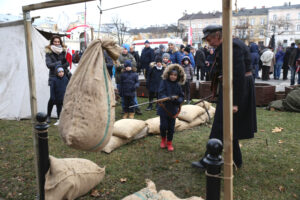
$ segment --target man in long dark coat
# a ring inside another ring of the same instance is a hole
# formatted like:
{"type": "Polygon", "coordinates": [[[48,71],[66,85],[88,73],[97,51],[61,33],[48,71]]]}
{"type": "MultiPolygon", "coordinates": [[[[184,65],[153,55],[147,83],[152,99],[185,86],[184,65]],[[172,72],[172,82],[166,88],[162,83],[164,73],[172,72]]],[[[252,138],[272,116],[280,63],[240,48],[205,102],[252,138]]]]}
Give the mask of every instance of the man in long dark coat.
{"type": "MultiPolygon", "coordinates": [[[[233,161],[239,169],[242,165],[242,156],[239,144],[239,139],[249,139],[254,137],[254,133],[257,132],[256,107],[255,100],[254,83],[251,66],[251,55],[247,46],[239,39],[233,39],[233,161]]],[[[222,72],[222,26],[208,26],[203,30],[204,38],[210,45],[216,48],[215,52],[216,58],[212,71],[212,76],[217,77],[218,85],[218,100],[212,130],[209,138],[216,138],[223,141],[223,117],[222,72]]],[[[206,166],[202,159],[198,162],[192,162],[193,166],[205,169],[206,166]]],[[[213,81],[214,85],[217,82],[213,81]]]]}

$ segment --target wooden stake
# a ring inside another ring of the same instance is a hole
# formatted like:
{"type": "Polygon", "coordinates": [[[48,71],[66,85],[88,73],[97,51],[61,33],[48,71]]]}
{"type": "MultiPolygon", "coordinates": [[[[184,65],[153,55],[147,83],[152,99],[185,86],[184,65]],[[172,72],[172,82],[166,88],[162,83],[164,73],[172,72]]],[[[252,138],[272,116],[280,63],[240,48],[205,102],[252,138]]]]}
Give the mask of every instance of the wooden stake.
{"type": "Polygon", "coordinates": [[[26,46],[27,64],[28,74],[29,86],[30,96],[31,114],[33,133],[33,146],[35,153],[35,158],[34,156],[35,163],[36,177],[37,185],[37,189],[38,199],[40,194],[39,192],[40,184],[39,180],[40,180],[39,176],[38,157],[38,149],[37,138],[35,132],[34,126],[36,121],[35,117],[37,113],[37,105],[36,86],[34,68],[33,50],[32,43],[32,27],[30,15],[30,12],[24,12],[23,15],[24,22],[25,42],[26,46]]]}
{"type": "Polygon", "coordinates": [[[95,1],[93,0],[52,0],[54,1],[49,1],[40,3],[27,5],[22,7],[24,13],[29,11],[41,9],[54,7],[68,5],[79,3],[87,2],[91,1],[95,1]]]}
{"type": "Polygon", "coordinates": [[[223,18],[222,16],[223,24],[222,31],[223,35],[222,42],[223,43],[222,48],[223,64],[222,62],[223,70],[223,127],[224,133],[223,131],[224,151],[224,177],[226,177],[224,180],[224,200],[233,200],[233,177],[233,172],[232,149],[233,124],[233,114],[232,84],[232,0],[223,0],[223,18]]]}

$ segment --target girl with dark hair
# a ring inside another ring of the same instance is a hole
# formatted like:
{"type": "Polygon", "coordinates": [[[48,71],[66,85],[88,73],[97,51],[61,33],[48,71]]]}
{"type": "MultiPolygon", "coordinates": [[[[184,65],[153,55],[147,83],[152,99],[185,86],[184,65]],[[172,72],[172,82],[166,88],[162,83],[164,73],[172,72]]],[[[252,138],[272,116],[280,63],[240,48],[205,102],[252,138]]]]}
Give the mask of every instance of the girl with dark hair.
{"type": "Polygon", "coordinates": [[[58,36],[53,36],[50,41],[50,44],[45,48],[46,54],[46,64],[49,70],[49,75],[48,84],[50,87],[50,98],[48,102],[48,106],[47,113],[48,117],[47,122],[50,123],[50,119],[52,110],[55,103],[53,100],[53,97],[51,97],[51,90],[52,92],[54,86],[53,82],[56,76],[56,71],[59,67],[63,68],[64,72],[68,79],[70,79],[71,75],[71,74],[68,68],[69,64],[66,59],[66,47],[62,42],[61,38],[58,36]]]}

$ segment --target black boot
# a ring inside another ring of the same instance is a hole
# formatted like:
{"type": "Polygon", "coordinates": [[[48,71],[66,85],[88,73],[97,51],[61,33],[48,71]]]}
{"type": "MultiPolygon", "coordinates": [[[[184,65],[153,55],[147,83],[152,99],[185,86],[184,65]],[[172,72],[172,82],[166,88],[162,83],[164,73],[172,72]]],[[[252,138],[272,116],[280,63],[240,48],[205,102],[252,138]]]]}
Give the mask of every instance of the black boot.
{"type": "Polygon", "coordinates": [[[47,123],[50,124],[51,122],[50,116],[48,116],[47,119],[47,123]]]}
{"type": "Polygon", "coordinates": [[[137,107],[135,110],[135,114],[139,115],[143,115],[142,114],[141,110],[137,107]]]}
{"type": "Polygon", "coordinates": [[[203,158],[199,161],[192,162],[192,166],[200,169],[206,170],[207,166],[207,164],[203,162],[203,159],[205,158],[203,158]]]}

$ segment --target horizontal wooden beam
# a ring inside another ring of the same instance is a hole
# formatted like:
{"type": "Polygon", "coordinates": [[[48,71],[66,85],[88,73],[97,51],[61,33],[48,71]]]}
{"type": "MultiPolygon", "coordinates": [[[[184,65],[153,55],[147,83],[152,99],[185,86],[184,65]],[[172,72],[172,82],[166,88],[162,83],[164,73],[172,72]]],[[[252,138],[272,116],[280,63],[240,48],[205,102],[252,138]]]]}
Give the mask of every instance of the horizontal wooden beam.
{"type": "Polygon", "coordinates": [[[91,1],[95,1],[93,0],[52,0],[54,1],[49,1],[40,3],[27,5],[22,7],[23,12],[27,12],[40,9],[55,7],[60,6],[69,5],[74,4],[87,2],[91,1]]]}

